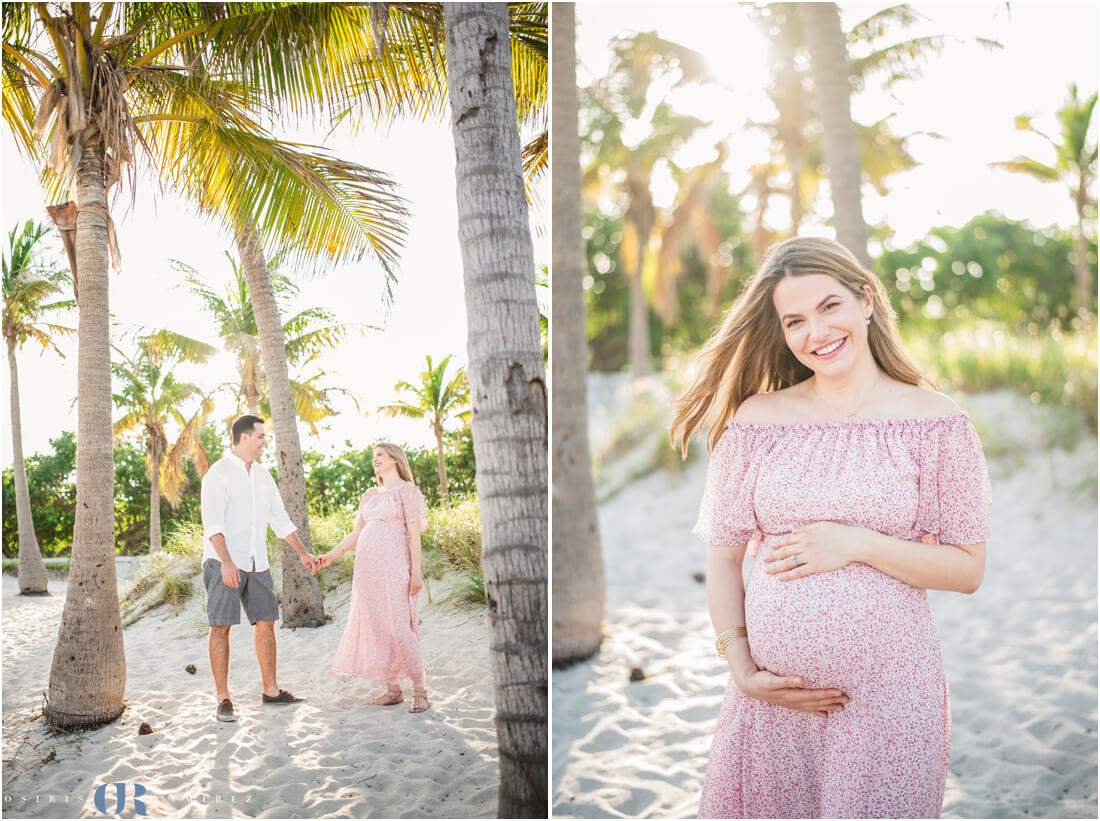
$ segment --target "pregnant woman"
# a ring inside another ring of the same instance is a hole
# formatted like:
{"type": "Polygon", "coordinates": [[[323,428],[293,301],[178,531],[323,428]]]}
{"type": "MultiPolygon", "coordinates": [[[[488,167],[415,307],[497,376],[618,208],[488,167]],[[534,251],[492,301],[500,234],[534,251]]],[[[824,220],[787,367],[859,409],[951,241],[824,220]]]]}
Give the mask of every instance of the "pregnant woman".
{"type": "Polygon", "coordinates": [[[702,354],[696,381],[678,401],[672,436],[682,447],[709,421],[710,464],[696,532],[707,544],[707,596],[718,649],[732,673],[710,752],[699,817],[938,817],[941,810],[950,742],[949,700],[937,635],[925,590],[934,589],[973,593],[982,581],[989,528],[990,488],[981,445],[969,420],[949,398],[933,391],[900,344],[893,312],[881,283],[839,244],[822,238],[797,238],[775,245],[702,354]],[[747,548],[757,559],[744,585],[741,565],[747,548]]]}
{"type": "Polygon", "coordinates": [[[369,702],[374,705],[393,705],[404,701],[399,678],[408,677],[413,685],[413,703],[409,712],[422,712],[428,708],[425,673],[421,657],[416,597],[422,587],[420,535],[427,527],[425,501],[414,483],[405,453],[399,446],[384,442],[375,446],[372,465],[381,485],[365,492],[361,500],[354,530],[320,560],[326,567],[347,551],[357,547],[348,624],[337,648],[332,673],[386,681],[386,690],[369,702]]]}

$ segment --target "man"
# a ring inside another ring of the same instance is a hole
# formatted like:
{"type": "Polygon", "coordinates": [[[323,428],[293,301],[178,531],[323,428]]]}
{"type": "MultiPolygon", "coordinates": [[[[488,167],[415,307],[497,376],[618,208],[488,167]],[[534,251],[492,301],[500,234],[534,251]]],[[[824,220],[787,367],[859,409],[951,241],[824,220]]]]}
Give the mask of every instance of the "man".
{"type": "Polygon", "coordinates": [[[279,688],[276,679],[276,644],[274,624],[279,612],[266,550],[266,535],[268,525],[298,553],[304,566],[313,571],[318,559],[305,550],[285,509],[272,475],[258,462],[267,441],[263,418],[245,414],[232,423],[232,450],[212,465],[203,478],[201,490],[201,511],[204,535],[203,578],[207,593],[207,607],[210,629],[208,647],[217,700],[216,719],[228,722],[237,721],[228,688],[231,625],[239,624],[241,604],[254,628],[255,645],[263,683],[262,704],[286,704],[304,701],[279,688]]]}

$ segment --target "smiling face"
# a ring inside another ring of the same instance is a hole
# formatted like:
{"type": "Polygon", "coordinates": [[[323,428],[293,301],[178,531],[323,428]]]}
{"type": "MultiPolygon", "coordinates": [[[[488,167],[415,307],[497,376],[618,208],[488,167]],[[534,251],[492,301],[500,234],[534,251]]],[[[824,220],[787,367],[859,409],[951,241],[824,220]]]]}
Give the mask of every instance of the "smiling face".
{"type": "Polygon", "coordinates": [[[234,447],[234,452],[247,463],[259,460],[267,440],[265,427],[263,423],[256,422],[253,426],[253,431],[249,433],[242,433],[238,445],[234,447]]]}
{"type": "Polygon", "coordinates": [[[374,448],[372,464],[376,476],[379,476],[392,470],[397,464],[396,460],[392,457],[381,447],[374,448]]]}
{"type": "Polygon", "coordinates": [[[870,352],[867,343],[867,318],[871,315],[872,301],[869,287],[865,285],[866,294],[862,299],[838,280],[826,274],[808,274],[780,279],[773,292],[773,303],[783,331],[785,342],[797,359],[817,374],[836,376],[846,372],[870,352]]]}

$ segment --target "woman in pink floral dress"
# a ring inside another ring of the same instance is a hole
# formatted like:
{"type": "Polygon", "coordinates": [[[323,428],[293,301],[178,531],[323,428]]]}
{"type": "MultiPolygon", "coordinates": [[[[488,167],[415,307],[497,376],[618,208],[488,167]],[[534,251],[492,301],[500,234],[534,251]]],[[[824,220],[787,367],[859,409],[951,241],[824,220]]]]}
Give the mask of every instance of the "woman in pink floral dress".
{"type": "Polygon", "coordinates": [[[732,673],[711,747],[699,817],[938,817],[942,804],[950,741],[950,709],[938,638],[927,600],[927,588],[973,593],[982,581],[989,528],[990,490],[982,448],[971,423],[951,399],[933,391],[900,344],[894,314],[881,283],[838,243],[820,238],[796,238],[776,245],[702,353],[697,379],[679,400],[671,435],[685,450],[692,434],[710,422],[711,457],[696,532],[707,544],[707,595],[718,648],[732,673]],[[745,586],[741,567],[746,550],[757,557],[745,586]]]}
{"type": "Polygon", "coordinates": [[[429,706],[420,647],[416,597],[422,587],[420,533],[427,528],[425,503],[421,493],[414,483],[404,451],[395,444],[381,443],[374,448],[373,467],[381,486],[368,490],[361,499],[355,529],[321,560],[326,567],[347,551],[357,547],[348,624],[337,649],[332,673],[386,681],[386,690],[369,702],[374,705],[391,705],[404,701],[399,678],[411,678],[414,697],[410,712],[422,712],[429,706]]]}

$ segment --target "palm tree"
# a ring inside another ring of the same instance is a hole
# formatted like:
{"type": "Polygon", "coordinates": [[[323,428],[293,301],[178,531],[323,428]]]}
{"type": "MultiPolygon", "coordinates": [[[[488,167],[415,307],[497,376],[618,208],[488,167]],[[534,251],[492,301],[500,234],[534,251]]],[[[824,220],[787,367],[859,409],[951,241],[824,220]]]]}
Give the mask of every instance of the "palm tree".
{"type": "Polygon", "coordinates": [[[552,225],[553,302],[557,313],[553,336],[553,488],[553,621],[552,660],[555,665],[587,658],[601,646],[605,593],[605,584],[588,439],[586,386],[587,364],[585,305],[582,282],[585,266],[581,235],[581,186],[576,75],[574,4],[557,3],[552,6],[553,46],[553,164],[552,225]]]}
{"type": "Polygon", "coordinates": [[[21,594],[47,594],[47,574],[35,533],[29,497],[21,439],[21,422],[16,350],[31,339],[63,356],[54,341],[55,334],[72,333],[74,329],[42,321],[41,317],[44,312],[74,307],[71,300],[45,301],[59,292],[64,285],[71,284],[69,276],[63,270],[35,261],[35,247],[50,232],[46,225],[28,220],[20,232],[12,228],[3,262],[3,293],[4,297],[2,330],[7,349],[10,377],[10,405],[14,464],[13,469],[19,542],[18,578],[21,594]]]}
{"type": "MultiPolygon", "coordinates": [[[[260,125],[281,96],[292,114],[301,114],[316,97],[349,86],[375,54],[355,21],[372,17],[371,9],[330,4],[53,3],[4,6],[3,91],[5,121],[20,150],[45,168],[51,198],[73,186],[76,206],[75,256],[79,277],[78,429],[77,500],[69,590],[80,593],[67,596],[51,671],[47,719],[56,726],[90,725],[112,720],[124,709],[125,664],[114,565],[110,347],[107,286],[108,252],[112,230],[106,192],[125,176],[133,185],[138,163],[154,174],[162,188],[174,190],[200,209],[250,233],[254,261],[260,241],[291,246],[299,259],[323,256],[339,262],[373,254],[390,276],[403,233],[404,208],[385,175],[309,148],[280,142],[260,125]],[[346,60],[328,59],[338,51],[346,60]]],[[[436,30],[413,10],[389,13],[393,30],[419,33],[417,56],[436,30]]],[[[293,402],[274,402],[276,435],[292,420],[293,402]]],[[[295,459],[290,434],[279,449],[295,459]]],[[[304,500],[304,487],[287,483],[288,488],[304,500]]],[[[254,299],[263,287],[249,280],[254,299]]],[[[271,344],[269,356],[281,356],[281,349],[271,344]]],[[[253,264],[251,277],[267,270],[253,264]]],[[[266,331],[257,311],[262,340],[266,331]]]]}
{"type": "Polygon", "coordinates": [[[1088,139],[1097,100],[1097,92],[1087,99],[1079,99],[1077,84],[1072,84],[1067,102],[1058,112],[1061,132],[1054,138],[1034,127],[1032,116],[1021,115],[1016,118],[1016,128],[1036,134],[1048,142],[1055,151],[1054,163],[1044,163],[1026,156],[1019,156],[1012,160],[992,164],[1013,172],[1026,174],[1042,182],[1060,182],[1068,186],[1076,208],[1077,222],[1074,232],[1075,254],[1075,308],[1078,312],[1087,311],[1091,308],[1094,295],[1092,280],[1092,268],[1089,264],[1085,222],[1090,201],[1089,192],[1095,180],[1098,154],[1097,143],[1088,139]]]}
{"type": "MultiPolygon", "coordinates": [[[[547,609],[547,400],[533,272],[535,268],[523,179],[510,49],[508,6],[496,3],[448,3],[445,7],[449,95],[455,144],[460,247],[462,251],[468,327],[469,376],[473,408],[472,421],[483,534],[483,565],[491,634],[490,660],[497,706],[497,732],[501,779],[497,816],[547,818],[548,688],[546,631],[547,609]]],[[[546,7],[540,13],[545,28],[546,7]]]]}
{"type": "MultiPolygon", "coordinates": [[[[239,378],[234,388],[238,410],[255,415],[271,414],[254,312],[247,282],[240,267],[230,253],[225,253],[233,272],[221,295],[206,285],[195,268],[177,260],[172,263],[181,272],[192,293],[198,296],[216,324],[222,347],[234,357],[239,378]]],[[[319,306],[297,312],[283,323],[288,365],[295,367],[306,365],[324,350],[336,348],[346,337],[351,326],[338,324],[334,315],[319,306]]],[[[349,393],[340,388],[326,388],[315,384],[321,373],[306,379],[290,381],[296,414],[316,435],[318,422],[337,413],[328,398],[335,392],[349,393]]],[[[152,337],[161,350],[182,355],[208,343],[163,329],[152,337]]],[[[280,314],[286,313],[290,301],[298,295],[299,289],[290,278],[273,271],[271,281],[280,314]]]]}
{"type": "MultiPolygon", "coordinates": [[[[210,465],[199,436],[200,429],[215,403],[195,384],[176,381],[171,370],[181,362],[179,358],[163,355],[150,338],[138,340],[138,354],[131,356],[115,347],[122,361],[112,363],[112,371],[121,383],[120,392],[113,395],[114,403],[126,413],[114,423],[113,429],[116,436],[135,430],[139,431],[145,447],[150,485],[150,513],[149,544],[151,554],[162,550],[160,503],[161,493],[173,509],[180,503],[185,478],[184,462],[190,458],[202,476],[210,465]],[[166,428],[170,419],[181,427],[176,441],[169,446],[166,428]],[[199,407],[188,420],[180,408],[195,398],[200,398],[199,407]]],[[[212,348],[201,353],[207,355],[213,352],[212,348]]]]}
{"type": "Polygon", "coordinates": [[[834,212],[833,219],[838,241],[852,252],[864,266],[871,267],[867,249],[867,228],[862,212],[861,187],[862,180],[858,144],[850,107],[851,85],[850,78],[851,71],[836,3],[806,3],[801,6],[806,39],[811,55],[811,72],[822,129],[822,153],[828,172],[834,212]]]}
{"type": "MultiPolygon", "coordinates": [[[[773,121],[753,124],[771,137],[771,160],[753,169],[755,189],[763,194],[757,209],[762,215],[772,194],[784,194],[790,201],[790,234],[797,234],[808,203],[813,202],[824,174],[822,166],[821,126],[807,84],[806,42],[802,3],[781,2],[749,7],[750,13],[769,39],[772,53],[771,69],[774,81],[768,92],[777,113],[773,121]]],[[[887,88],[901,78],[919,78],[922,60],[943,49],[947,36],[931,35],[895,41],[893,33],[922,19],[909,5],[901,4],[876,11],[845,32],[846,44],[858,44],[865,55],[849,58],[853,91],[861,90],[871,77],[881,78],[887,88]]],[[[905,138],[891,133],[887,117],[869,125],[856,124],[863,173],[883,194],[885,177],[912,167],[917,163],[906,151],[905,138]]],[[[756,244],[759,257],[767,243],[756,244]]]]}
{"type": "Polygon", "coordinates": [[[470,421],[470,410],[462,410],[469,406],[470,394],[465,371],[459,368],[454,377],[448,381],[444,373],[452,357],[448,355],[433,367],[431,356],[426,357],[426,370],[419,374],[420,382],[419,387],[403,380],[396,383],[394,391],[412,393],[413,401],[401,401],[379,407],[379,411],[391,417],[429,418],[437,444],[437,463],[442,502],[446,506],[449,502],[448,484],[444,451],[444,424],[453,416],[465,422],[470,421]]]}
{"type": "Polygon", "coordinates": [[[656,260],[649,248],[660,219],[649,188],[656,164],[666,160],[705,124],[696,118],[675,113],[665,100],[649,110],[647,90],[660,79],[676,75],[675,87],[707,79],[703,61],[698,53],[649,32],[614,39],[612,46],[612,61],[608,76],[587,90],[591,114],[596,120],[588,125],[595,156],[589,168],[587,185],[620,192],[623,203],[624,235],[621,251],[630,293],[629,324],[629,356],[634,377],[650,373],[648,310],[645,281],[652,278],[656,260]],[[627,146],[622,140],[622,129],[627,122],[648,117],[650,132],[637,145],[627,146]],[[604,171],[625,171],[625,179],[621,183],[605,177],[604,171]]]}

